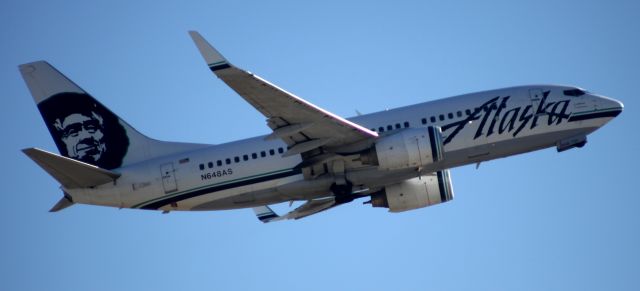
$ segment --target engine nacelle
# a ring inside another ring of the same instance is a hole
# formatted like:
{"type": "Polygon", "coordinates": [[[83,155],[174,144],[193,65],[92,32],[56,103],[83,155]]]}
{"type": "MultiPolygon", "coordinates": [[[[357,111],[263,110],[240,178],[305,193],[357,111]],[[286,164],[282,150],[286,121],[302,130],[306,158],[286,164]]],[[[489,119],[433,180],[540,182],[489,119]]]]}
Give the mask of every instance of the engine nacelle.
{"type": "Polygon", "coordinates": [[[389,208],[389,212],[401,212],[425,207],[445,202],[452,200],[454,196],[450,178],[449,170],[446,170],[424,175],[419,178],[415,178],[391,185],[385,187],[383,191],[371,195],[371,203],[373,207],[382,207],[389,208]]]}
{"type": "Polygon", "coordinates": [[[430,126],[425,128],[418,128],[406,129],[392,135],[381,138],[375,145],[375,155],[379,169],[390,170],[409,168],[417,168],[439,161],[443,159],[443,142],[441,128],[430,126]]]}

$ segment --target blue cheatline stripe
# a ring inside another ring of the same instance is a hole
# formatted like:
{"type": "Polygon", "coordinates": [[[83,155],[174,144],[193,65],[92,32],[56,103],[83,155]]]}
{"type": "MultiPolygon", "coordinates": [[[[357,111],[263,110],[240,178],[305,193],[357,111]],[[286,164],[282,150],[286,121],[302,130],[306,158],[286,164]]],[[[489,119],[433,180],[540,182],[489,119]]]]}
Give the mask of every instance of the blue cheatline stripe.
{"type": "Polygon", "coordinates": [[[230,68],[230,65],[226,63],[222,63],[220,64],[213,64],[209,65],[210,70],[213,72],[223,69],[230,68]]]}
{"type": "Polygon", "coordinates": [[[614,108],[612,109],[607,109],[596,111],[591,112],[575,113],[569,118],[569,122],[585,120],[598,118],[609,117],[615,117],[619,115],[622,111],[623,110],[618,108],[614,108]]]}
{"type": "Polygon", "coordinates": [[[207,194],[232,188],[244,186],[292,176],[302,173],[300,169],[288,169],[290,170],[281,171],[270,174],[259,176],[252,178],[226,183],[217,184],[202,188],[184,192],[168,197],[157,200],[153,200],[133,206],[133,208],[137,208],[153,210],[157,209],[168,204],[175,203],[184,200],[207,194]]]}
{"type": "Polygon", "coordinates": [[[437,172],[438,184],[440,193],[441,203],[447,201],[444,177],[443,176],[443,172],[445,171],[439,171],[437,172]]]}

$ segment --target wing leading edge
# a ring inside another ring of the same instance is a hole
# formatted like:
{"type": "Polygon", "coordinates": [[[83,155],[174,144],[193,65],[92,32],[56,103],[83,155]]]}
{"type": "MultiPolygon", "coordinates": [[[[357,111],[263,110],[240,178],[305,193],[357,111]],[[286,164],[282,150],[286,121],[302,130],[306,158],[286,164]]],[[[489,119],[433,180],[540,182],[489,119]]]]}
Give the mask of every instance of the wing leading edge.
{"type": "Polygon", "coordinates": [[[299,154],[321,147],[330,148],[337,148],[367,139],[379,137],[377,133],[325,110],[251,73],[238,68],[230,63],[198,33],[191,30],[189,33],[212,72],[266,117],[268,125],[273,131],[266,139],[280,138],[290,147],[284,156],[299,154]]]}

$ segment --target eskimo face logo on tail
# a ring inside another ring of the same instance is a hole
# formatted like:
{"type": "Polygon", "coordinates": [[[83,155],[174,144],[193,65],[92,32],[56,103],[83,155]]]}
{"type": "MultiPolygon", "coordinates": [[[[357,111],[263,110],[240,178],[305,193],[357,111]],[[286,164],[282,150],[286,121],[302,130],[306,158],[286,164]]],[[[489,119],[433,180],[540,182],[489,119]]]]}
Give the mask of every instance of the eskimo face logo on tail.
{"type": "Polygon", "coordinates": [[[129,141],[126,131],[115,115],[87,94],[67,92],[54,95],[41,102],[38,107],[59,150],[62,155],[107,169],[112,169],[120,167],[129,145],[129,141]]]}

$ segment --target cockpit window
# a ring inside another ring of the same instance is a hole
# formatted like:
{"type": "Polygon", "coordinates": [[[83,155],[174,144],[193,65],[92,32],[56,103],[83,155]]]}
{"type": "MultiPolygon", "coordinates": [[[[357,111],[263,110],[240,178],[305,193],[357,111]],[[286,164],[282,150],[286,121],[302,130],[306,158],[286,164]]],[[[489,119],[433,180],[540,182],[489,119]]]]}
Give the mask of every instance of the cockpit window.
{"type": "Polygon", "coordinates": [[[586,94],[586,92],[582,90],[578,89],[573,89],[569,90],[565,90],[564,92],[564,95],[568,96],[572,96],[576,97],[581,96],[586,94]]]}

